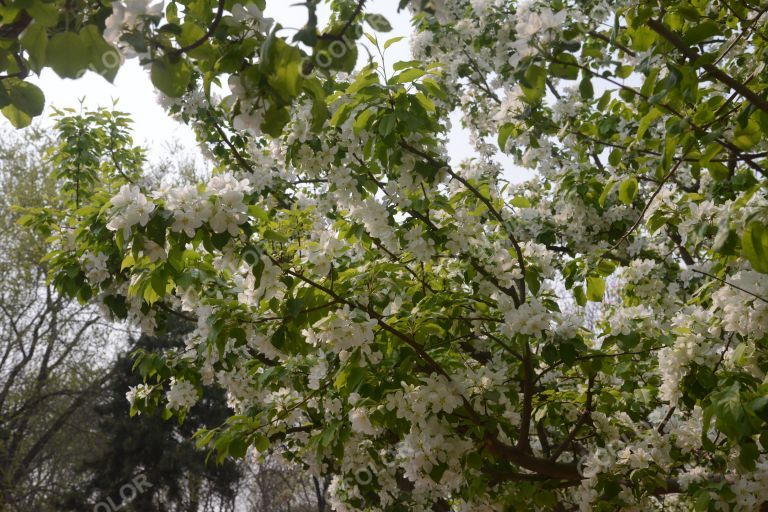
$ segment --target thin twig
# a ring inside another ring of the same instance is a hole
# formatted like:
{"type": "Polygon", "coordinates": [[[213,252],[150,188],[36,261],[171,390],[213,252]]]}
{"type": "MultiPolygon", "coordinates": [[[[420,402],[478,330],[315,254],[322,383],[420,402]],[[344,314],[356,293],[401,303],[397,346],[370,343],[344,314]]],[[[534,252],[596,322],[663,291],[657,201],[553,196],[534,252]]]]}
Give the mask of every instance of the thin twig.
{"type": "Polygon", "coordinates": [[[638,218],[635,222],[608,251],[608,253],[618,248],[638,227],[644,219],[645,215],[653,202],[669,179],[676,171],[683,161],[683,160],[690,149],[690,145],[684,152],[682,158],[675,163],[667,174],[663,177],[658,186],[644,206],[638,218]]]}
{"type": "Polygon", "coordinates": [[[219,0],[217,11],[213,20],[206,33],[194,42],[188,45],[173,51],[171,55],[179,56],[195,49],[202,45],[212,37],[222,20],[225,6],[225,0],[219,0]]]}
{"type": "Polygon", "coordinates": [[[763,302],[768,304],[768,299],[765,298],[734,284],[707,272],[696,269],[691,269],[692,271],[709,277],[734,288],[747,294],[763,302]]]}

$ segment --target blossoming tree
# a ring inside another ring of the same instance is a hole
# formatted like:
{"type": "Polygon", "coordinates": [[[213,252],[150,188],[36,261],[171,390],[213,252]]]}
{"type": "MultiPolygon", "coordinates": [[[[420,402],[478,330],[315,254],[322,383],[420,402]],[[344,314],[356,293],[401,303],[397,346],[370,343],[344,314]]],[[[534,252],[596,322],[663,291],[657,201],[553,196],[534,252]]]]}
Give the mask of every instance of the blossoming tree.
{"type": "Polygon", "coordinates": [[[72,117],[58,164],[71,207],[67,212],[33,211],[26,222],[50,231],[61,248],[50,255],[58,287],[83,301],[97,301],[111,315],[160,332],[173,315],[197,322],[182,351],[140,354],[136,364],[146,383],[128,393],[133,411],[183,415],[212,385],[226,388],[234,414],[220,428],[198,434],[199,443],[222,457],[274,451],[332,478],[329,498],[335,510],[758,510],[768,498],[768,261],[766,4],[755,0],[620,1],[402,0],[398,6],[413,13],[412,61],[385,66],[388,37],[389,22],[362,0],[307,1],[304,28],[290,31],[262,16],[265,0],[243,6],[228,0],[175,0],[154,7],[141,0],[104,4],[26,0],[1,5],[0,102],[7,117],[22,126],[42,110],[42,93],[24,77],[46,66],[67,77],[89,67],[112,77],[109,55],[142,60],[170,113],[192,126],[216,170],[208,183],[148,185],[125,147],[108,164],[82,148],[99,121],[72,117]],[[479,156],[451,164],[446,155],[449,114],[458,110],[479,156]],[[513,185],[495,158],[500,152],[537,172],[535,179],[513,185]],[[327,25],[318,23],[319,7],[332,11],[327,25]]]}

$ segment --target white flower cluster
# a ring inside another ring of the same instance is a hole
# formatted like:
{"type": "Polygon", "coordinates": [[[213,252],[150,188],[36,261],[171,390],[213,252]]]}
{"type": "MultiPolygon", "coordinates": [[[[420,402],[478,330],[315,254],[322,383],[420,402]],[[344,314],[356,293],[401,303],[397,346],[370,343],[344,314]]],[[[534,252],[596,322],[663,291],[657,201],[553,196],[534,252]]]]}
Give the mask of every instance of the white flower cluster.
{"type": "Polygon", "coordinates": [[[241,77],[235,75],[231,75],[228,81],[228,85],[232,95],[224,101],[233,105],[238,100],[240,112],[233,119],[233,126],[235,130],[247,132],[255,137],[261,136],[263,134],[261,127],[265,119],[266,113],[269,107],[269,102],[265,98],[259,97],[251,97],[248,93],[247,88],[243,85],[241,77]]]}
{"type": "Polygon", "coordinates": [[[517,39],[509,44],[512,54],[508,62],[514,67],[518,65],[520,61],[537,53],[537,49],[532,40],[536,37],[540,42],[545,43],[551,40],[556,30],[562,25],[566,18],[567,12],[562,10],[555,13],[549,7],[540,5],[531,1],[518,3],[515,17],[516,23],[514,29],[517,39]]]}
{"type": "Polygon", "coordinates": [[[384,247],[391,252],[395,253],[399,253],[399,245],[393,229],[389,224],[390,215],[385,206],[373,198],[368,198],[352,208],[350,212],[351,216],[362,223],[365,227],[366,231],[373,237],[379,239],[384,247]]]}
{"type": "Polygon", "coordinates": [[[281,271],[265,254],[260,257],[263,266],[258,286],[256,286],[256,277],[249,266],[245,266],[241,269],[245,276],[244,278],[242,273],[235,276],[236,288],[238,292],[238,301],[242,304],[252,307],[258,307],[261,300],[269,300],[275,297],[282,300],[286,286],[279,279],[281,275],[281,271]]]}
{"type": "Polygon", "coordinates": [[[151,213],[155,210],[155,205],[147,199],[138,186],[130,185],[123,185],[115,196],[111,200],[111,207],[110,212],[111,218],[106,227],[112,231],[122,230],[124,236],[128,238],[131,230],[134,225],[139,224],[144,227],[149,221],[151,213]]]}
{"type": "Polygon", "coordinates": [[[166,394],[169,409],[188,409],[194,406],[197,402],[199,398],[195,386],[191,382],[183,380],[178,380],[174,377],[172,377],[170,383],[170,387],[166,394]]]}
{"type": "Polygon", "coordinates": [[[420,226],[416,226],[410,230],[404,235],[407,242],[407,250],[419,261],[425,263],[431,261],[435,254],[434,241],[426,237],[422,227],[420,226]]]}
{"type": "Polygon", "coordinates": [[[756,470],[741,477],[737,477],[735,482],[730,487],[731,491],[736,495],[736,505],[733,510],[737,512],[747,512],[757,510],[768,500],[768,461],[763,455],[757,465],[756,470]]]}
{"type": "Polygon", "coordinates": [[[347,249],[346,244],[341,240],[337,231],[320,226],[316,226],[312,233],[313,243],[307,252],[306,257],[307,261],[315,266],[314,271],[318,276],[326,276],[330,272],[331,264],[344,254],[347,249]]]}
{"type": "Polygon", "coordinates": [[[360,348],[362,354],[366,355],[375,362],[381,358],[381,354],[377,351],[373,351],[371,347],[374,341],[375,335],[373,328],[377,325],[377,321],[369,317],[367,313],[358,309],[351,310],[348,304],[314,324],[311,329],[307,329],[303,332],[308,343],[317,346],[326,347],[337,354],[342,361],[346,360],[353,349],[360,348]]]}
{"type": "Polygon", "coordinates": [[[607,318],[611,334],[616,335],[628,335],[634,332],[652,328],[654,311],[648,305],[642,304],[641,305],[624,307],[625,306],[615,306],[607,318]]]}
{"type": "Polygon", "coordinates": [[[357,407],[351,409],[348,416],[352,430],[360,434],[371,436],[377,435],[378,431],[371,423],[368,413],[364,408],[357,407]]]}
{"type": "Polygon", "coordinates": [[[82,256],[80,260],[84,267],[87,279],[93,284],[97,285],[109,278],[110,274],[107,268],[108,256],[101,252],[95,254],[90,251],[86,251],[82,256]]]}
{"type": "Polygon", "coordinates": [[[713,312],[722,317],[722,326],[725,331],[736,333],[745,337],[762,338],[768,331],[768,303],[757,299],[755,295],[762,297],[768,297],[768,275],[749,270],[744,270],[729,277],[728,282],[742,289],[740,290],[731,286],[723,286],[713,294],[713,312]],[[755,294],[751,295],[741,290],[745,290],[755,294]]]}
{"type": "Polygon", "coordinates": [[[139,30],[143,24],[143,17],[150,16],[161,16],[163,12],[163,2],[156,3],[151,5],[152,0],[128,0],[124,1],[115,1],[111,3],[113,12],[105,21],[104,39],[111,43],[117,43],[125,30],[139,30]]]}
{"type": "Polygon", "coordinates": [[[140,384],[136,386],[130,386],[128,392],[126,392],[125,396],[131,407],[133,407],[136,401],[146,399],[151,393],[152,387],[146,384],[140,384]]]}
{"type": "Polygon", "coordinates": [[[443,492],[456,489],[461,486],[464,481],[461,462],[463,456],[474,447],[473,443],[456,435],[450,426],[433,415],[425,422],[412,424],[410,431],[399,444],[397,448],[397,459],[404,472],[404,476],[415,484],[417,488],[422,487],[439,489],[443,492]],[[440,464],[445,464],[447,468],[442,475],[439,482],[435,483],[430,476],[433,469],[440,464]]]}
{"type": "Polygon", "coordinates": [[[248,179],[236,179],[232,174],[226,173],[212,177],[203,190],[193,186],[174,186],[170,183],[164,183],[152,196],[157,199],[164,199],[166,208],[172,212],[174,221],[170,229],[175,232],[183,232],[190,238],[194,237],[197,229],[207,222],[215,233],[227,232],[234,237],[239,233],[239,225],[247,221],[247,207],[244,202],[245,195],[251,192],[252,188],[248,179]]]}
{"type": "Polygon", "coordinates": [[[447,380],[445,376],[433,374],[423,379],[424,383],[420,386],[402,384],[402,388],[387,395],[386,409],[395,412],[398,418],[403,418],[412,423],[419,423],[424,424],[430,416],[442,412],[450,413],[462,405],[461,393],[454,383],[447,380]]]}
{"type": "Polygon", "coordinates": [[[508,307],[504,312],[505,323],[503,327],[504,332],[512,336],[518,333],[533,336],[543,336],[545,331],[551,329],[553,317],[553,315],[539,300],[532,299],[516,308],[514,307],[508,307]]]}
{"type": "Polygon", "coordinates": [[[159,199],[165,197],[166,207],[173,212],[174,222],[170,229],[175,232],[184,232],[188,237],[193,238],[196,230],[209,220],[212,212],[212,206],[209,200],[207,192],[200,192],[197,187],[187,185],[179,187],[169,187],[165,190],[158,191],[154,196],[159,199]]]}
{"type": "Polygon", "coordinates": [[[252,190],[248,179],[236,180],[232,174],[222,174],[213,177],[208,183],[206,190],[212,196],[216,198],[214,212],[208,222],[212,230],[216,233],[228,232],[231,236],[236,236],[239,232],[239,225],[247,221],[247,207],[244,202],[244,196],[252,190]]]}
{"type": "Polygon", "coordinates": [[[673,331],[676,336],[673,345],[662,349],[658,352],[659,370],[662,377],[662,384],[660,388],[660,394],[663,400],[667,401],[675,406],[681,395],[679,384],[687,372],[687,366],[692,362],[711,367],[720,359],[720,348],[722,341],[717,339],[713,339],[708,325],[709,315],[707,311],[699,307],[685,307],[676,314],[672,321],[673,331]]]}

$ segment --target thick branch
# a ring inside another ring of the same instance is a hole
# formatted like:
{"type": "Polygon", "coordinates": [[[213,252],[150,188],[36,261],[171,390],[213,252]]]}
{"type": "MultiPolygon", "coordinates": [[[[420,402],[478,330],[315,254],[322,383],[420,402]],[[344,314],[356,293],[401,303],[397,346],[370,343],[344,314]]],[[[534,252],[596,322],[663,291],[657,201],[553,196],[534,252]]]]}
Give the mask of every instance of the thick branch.
{"type": "MultiPolygon", "coordinates": [[[[756,107],[768,113],[768,101],[750,89],[744,84],[723,71],[715,65],[708,63],[701,63],[701,66],[715,78],[719,81],[727,85],[740,94],[756,107]]],[[[685,44],[681,37],[670,29],[659,20],[651,19],[647,23],[650,28],[669,42],[695,64],[700,57],[699,53],[694,49],[685,44]]]]}

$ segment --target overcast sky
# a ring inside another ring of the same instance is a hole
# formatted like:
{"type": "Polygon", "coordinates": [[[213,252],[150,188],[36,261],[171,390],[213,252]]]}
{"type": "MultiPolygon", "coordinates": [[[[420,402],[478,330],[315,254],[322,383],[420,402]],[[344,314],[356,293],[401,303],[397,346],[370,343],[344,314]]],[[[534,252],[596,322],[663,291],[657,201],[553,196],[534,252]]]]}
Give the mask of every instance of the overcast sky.
{"type": "MultiPolygon", "coordinates": [[[[155,156],[170,142],[177,141],[188,151],[193,154],[197,153],[194,135],[188,127],[169,118],[156,101],[154,90],[147,72],[139,66],[137,59],[130,59],[121,67],[113,85],[91,71],[78,80],[60,79],[54,72],[46,68],[41,77],[33,76],[30,80],[42,88],[46,97],[46,119],[52,107],[62,108],[69,107],[79,109],[81,100],[85,108],[111,107],[115,101],[117,110],[129,113],[134,121],[134,139],[150,149],[150,157],[155,156]]],[[[406,11],[396,12],[397,2],[390,0],[373,0],[368,3],[368,11],[383,14],[393,26],[393,32],[378,35],[384,40],[401,35],[406,37],[411,33],[410,18],[406,11]]],[[[289,1],[269,1],[266,16],[274,18],[285,27],[299,28],[306,22],[306,8],[289,1]]],[[[449,154],[454,162],[472,155],[467,133],[459,127],[458,116],[452,117],[454,127],[450,137],[449,154]]],[[[388,68],[394,62],[411,58],[406,39],[389,48],[387,52],[388,68]]],[[[512,166],[505,157],[506,176],[515,182],[530,177],[530,172],[512,166]]],[[[6,129],[10,124],[0,115],[0,124],[6,129]]],[[[327,18],[320,12],[320,25],[327,18]]],[[[44,119],[43,124],[50,124],[50,120],[44,119]]]]}

